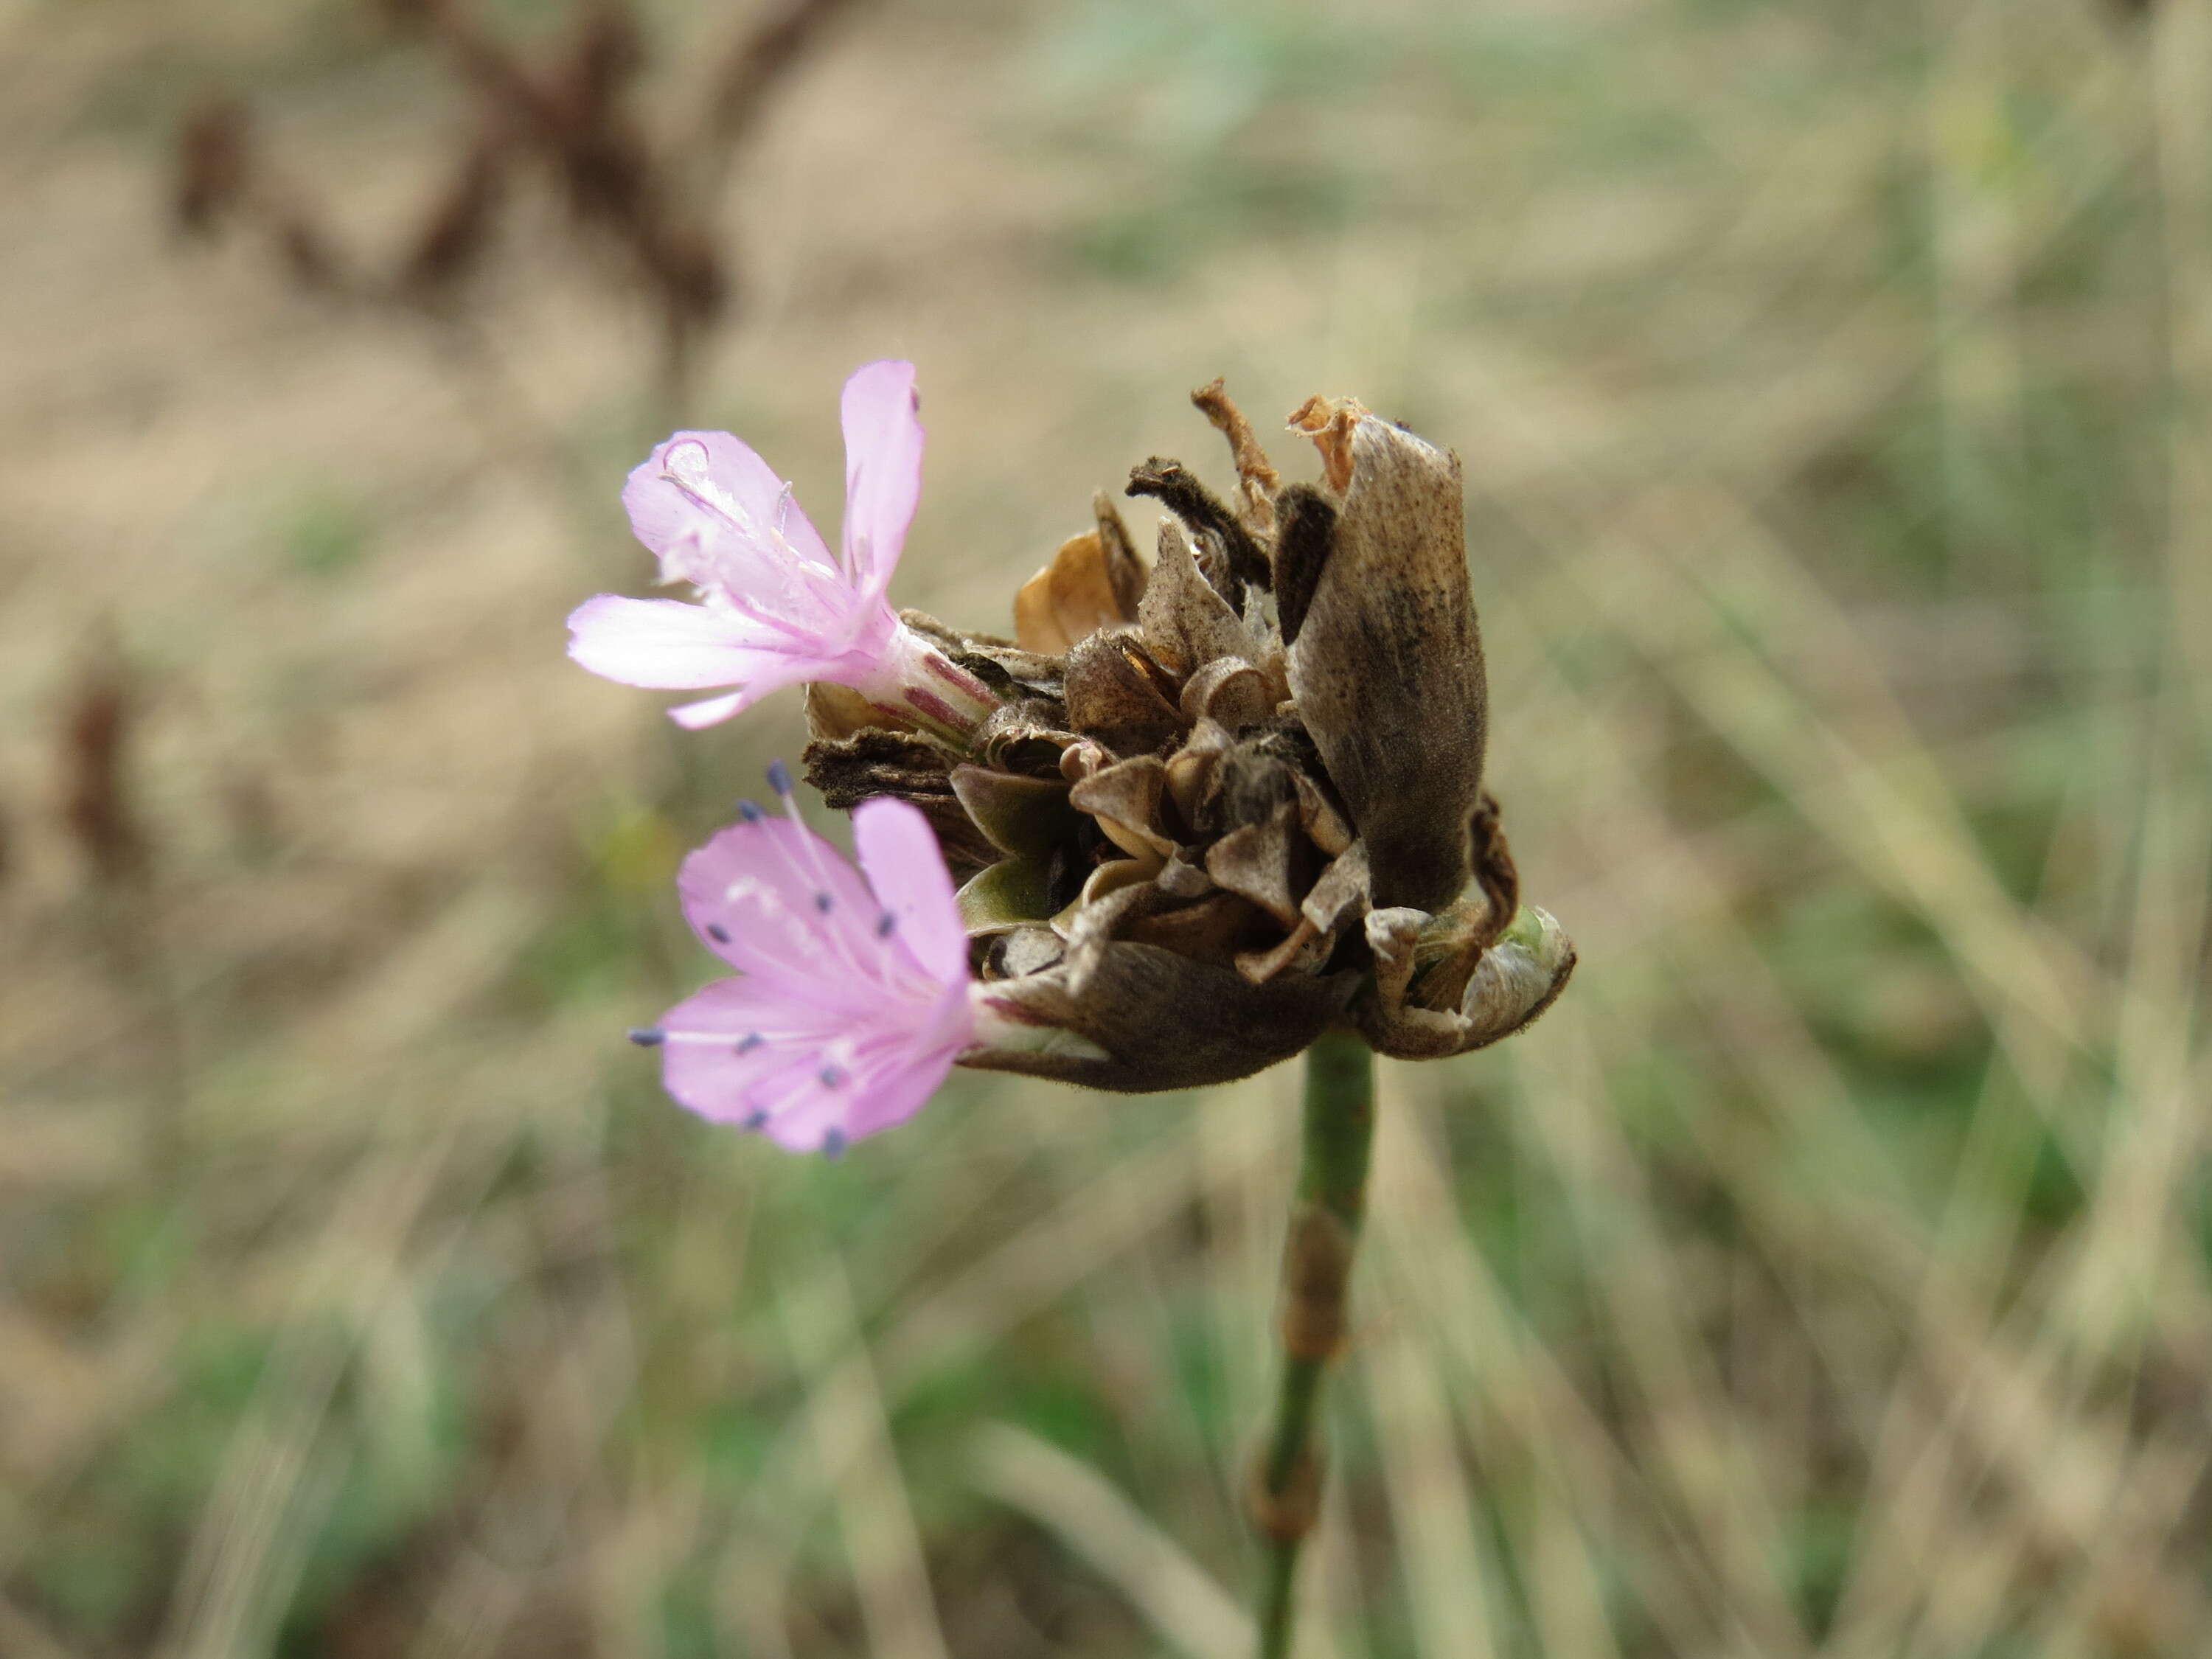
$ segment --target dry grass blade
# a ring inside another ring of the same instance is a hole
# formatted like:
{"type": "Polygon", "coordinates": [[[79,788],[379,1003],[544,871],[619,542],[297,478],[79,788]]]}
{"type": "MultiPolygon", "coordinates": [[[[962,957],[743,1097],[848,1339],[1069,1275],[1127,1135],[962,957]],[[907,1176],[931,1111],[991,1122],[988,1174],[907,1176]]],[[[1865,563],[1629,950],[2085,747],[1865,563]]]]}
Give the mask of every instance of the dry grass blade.
{"type": "MultiPolygon", "coordinates": [[[[1820,704],[1795,691],[1721,613],[1668,591],[1692,560],[1709,557],[1713,542],[1747,528],[1741,516],[1714,517],[1709,495],[1684,517],[1682,498],[1671,493],[1584,582],[1583,592],[1653,663],[1695,708],[1879,882],[1937,926],[1978,981],[2000,998],[2017,1001],[2061,1042],[2083,1047],[2099,1027],[2100,978],[2078,951],[2006,895],[1963,828],[1941,776],[1907,732],[1893,729],[1885,750],[1873,754],[1837,729],[1820,704]]],[[[2021,1060],[2029,1078],[2051,1079],[2057,1058],[2039,1045],[2021,1060]]]]}
{"type": "MultiPolygon", "coordinates": [[[[1164,1133],[1152,1149],[1127,1156],[1031,1225],[1025,1227],[903,1312],[881,1345],[880,1362],[895,1390],[962,1343],[986,1340],[1115,1261],[1178,1215],[1195,1195],[1245,1177],[1283,1142],[1283,1126],[1275,1115],[1276,1132],[1244,1148],[1224,1166],[1194,1171],[1190,1143],[1182,1133],[1164,1133]]],[[[1266,1097],[1267,1085],[1255,1082],[1217,1091],[1208,1110],[1258,1118],[1252,1109],[1266,1097]]]]}
{"type": "Polygon", "coordinates": [[[1419,1652],[1426,1659],[1485,1659],[1501,1651],[1494,1562],[1475,1533],[1474,1497],[1449,1409],[1425,1348],[1402,1328],[1384,1340],[1368,1346],[1361,1357],[1375,1414],[1401,1565],[1414,1619],[1419,1652]]]}
{"type": "Polygon", "coordinates": [[[398,1153],[362,1172],[325,1232],[313,1262],[296,1281],[296,1310],[268,1358],[256,1403],[234,1436],[194,1533],[169,1625],[158,1650],[170,1659],[212,1659],[263,1649],[272,1639],[335,1486],[337,1471],[315,1456],[326,1413],[354,1347],[384,1300],[404,1283],[400,1256],[455,1143],[450,1135],[420,1150],[398,1153]],[[323,1316],[333,1302],[343,1310],[348,1329],[330,1330],[323,1316]]]}
{"type": "Polygon", "coordinates": [[[1563,1567],[1569,1581],[1595,1586],[1611,1561],[1629,1576],[1651,1620],[1678,1650],[1694,1652],[1712,1641],[1716,1588],[1692,1540],[1681,1533],[1553,1353],[1516,1316],[1488,1265],[1458,1224],[1430,1114],[1411,1109],[1401,1115],[1407,1129],[1382,1139],[1370,1207],[1398,1295],[1395,1317],[1429,1334],[1455,1383],[1446,1385],[1468,1438],[1483,1437],[1492,1421],[1529,1462],[1532,1481],[1547,1489],[1591,1530],[1585,1551],[1563,1567]]]}
{"type": "Polygon", "coordinates": [[[1255,1640],[1251,1620],[1234,1598],[1197,1565],[1174,1541],[1095,1470],[1036,1437],[1010,1425],[994,1423],[978,1431],[970,1446],[977,1486],[1048,1528],[1139,1609],[1164,1641],[1188,1659],[1244,1659],[1255,1640]]]}
{"type": "Polygon", "coordinates": [[[787,1285],[779,1302],[794,1356],[814,1374],[805,1415],[826,1483],[834,1492],[871,1650],[879,1659],[948,1659],[922,1550],[871,1359],[858,1323],[842,1265],[833,1259],[801,1285],[787,1285]]]}

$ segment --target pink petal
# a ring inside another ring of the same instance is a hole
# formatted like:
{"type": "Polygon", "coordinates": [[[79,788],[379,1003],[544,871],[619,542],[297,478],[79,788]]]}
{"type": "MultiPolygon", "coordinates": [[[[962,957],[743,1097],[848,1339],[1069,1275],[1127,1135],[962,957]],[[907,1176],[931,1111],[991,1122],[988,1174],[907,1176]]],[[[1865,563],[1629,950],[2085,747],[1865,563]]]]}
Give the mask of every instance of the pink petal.
{"type": "Polygon", "coordinates": [[[679,1103],[715,1121],[744,1122],[755,1109],[748,1097],[806,1056],[836,1037],[840,1023],[815,1003],[766,978],[743,976],[714,981],[667,1012],[663,1021],[663,1084],[679,1103]]]}
{"type": "Polygon", "coordinates": [[[807,657],[763,653],[757,670],[738,690],[726,696],[676,706],[667,711],[671,718],[688,729],[700,729],[731,717],[765,696],[792,684],[837,677],[839,663],[807,657]]]}
{"type": "Polygon", "coordinates": [[[763,540],[776,535],[799,556],[828,568],[833,564],[823,541],[790,495],[788,486],[750,446],[727,432],[686,430],[672,434],[629,474],[622,496],[635,534],[651,551],[664,556],[697,537],[717,538],[731,533],[763,540]],[[689,484],[670,476],[672,470],[692,482],[689,484]]]}
{"type": "Polygon", "coordinates": [[[811,985],[828,1006],[853,1010],[878,1003],[899,977],[900,959],[877,932],[879,907],[851,866],[825,842],[793,819],[766,817],[727,827],[686,858],[678,873],[679,895],[685,916],[712,950],[734,966],[781,983],[811,985]]]}
{"type": "Polygon", "coordinates": [[[688,730],[702,729],[732,717],[750,705],[754,699],[750,691],[738,691],[729,695],[673,707],[666,711],[668,717],[688,730]]]}
{"type": "MultiPolygon", "coordinates": [[[[743,976],[714,981],[669,1011],[664,1020],[663,1085],[678,1102],[710,1121],[756,1127],[794,1152],[830,1149],[902,1122],[919,1110],[948,1073],[960,1045],[934,1034],[912,1032],[894,1023],[877,1031],[825,1009],[817,1000],[760,977],[743,976]]],[[[896,1016],[913,1010],[893,1004],[880,1011],[896,1016]]]]}
{"type": "Polygon", "coordinates": [[[747,682],[775,659],[760,650],[744,619],[700,605],[665,599],[642,599],[602,594],[583,603],[568,617],[570,657],[592,672],[627,684],[669,689],[724,686],[747,682]]]}
{"type": "Polygon", "coordinates": [[[967,1044],[964,1038],[957,1044],[915,1050],[869,1072],[863,1081],[854,1089],[843,1127],[848,1140],[856,1140],[896,1126],[917,1114],[948,1075],[957,1055],[967,1044]]]}
{"type": "Polygon", "coordinates": [[[880,1041],[841,1066],[830,1048],[805,1056],[751,1093],[756,1109],[768,1112],[760,1130],[787,1149],[804,1152],[832,1149],[831,1133],[846,1144],[902,1123],[919,1111],[951,1070],[957,1048],[920,1044],[909,1038],[903,1042],[880,1041]]]}
{"type": "Polygon", "coordinates": [[[847,457],[847,495],[842,536],[848,569],[866,594],[877,597],[886,590],[919,499],[924,438],[919,420],[915,366],[905,361],[884,360],[865,365],[848,378],[842,392],[842,417],[847,457]]]}
{"type": "Polygon", "coordinates": [[[852,811],[856,859],[884,910],[896,917],[893,933],[925,971],[942,984],[964,983],[968,976],[968,941],[943,854],[923,812],[908,803],[886,797],[861,801],[852,811]]]}
{"type": "Polygon", "coordinates": [[[868,881],[796,818],[764,817],[757,809],[687,858],[678,878],[684,914],[712,949],[741,971],[739,977],[710,984],[670,1012],[652,1040],[663,1046],[665,1085],[678,1101],[706,1117],[757,1127],[788,1148],[826,1151],[900,1122],[918,1110],[975,1036],[963,943],[949,877],[925,818],[908,804],[865,802],[855,812],[855,834],[868,881]]]}
{"type": "Polygon", "coordinates": [[[855,600],[852,585],[783,485],[750,448],[729,434],[688,432],[676,434],[632,472],[623,495],[635,532],[659,557],[663,580],[689,582],[781,632],[803,649],[811,641],[846,636],[855,600]]]}
{"type": "MultiPolygon", "coordinates": [[[[866,1073],[817,1067],[809,1060],[796,1065],[761,1091],[757,1097],[769,1115],[759,1126],[763,1133],[787,1150],[798,1152],[832,1151],[868,1132],[856,1127],[854,1107],[874,1097],[880,1066],[866,1073]],[[834,1086],[824,1079],[831,1076],[839,1079],[834,1086]]],[[[940,1068],[920,1089],[919,1097],[900,1103],[907,1107],[903,1115],[912,1115],[950,1067],[940,1068]]],[[[911,1068],[899,1066],[890,1069],[901,1073],[911,1068]]]]}

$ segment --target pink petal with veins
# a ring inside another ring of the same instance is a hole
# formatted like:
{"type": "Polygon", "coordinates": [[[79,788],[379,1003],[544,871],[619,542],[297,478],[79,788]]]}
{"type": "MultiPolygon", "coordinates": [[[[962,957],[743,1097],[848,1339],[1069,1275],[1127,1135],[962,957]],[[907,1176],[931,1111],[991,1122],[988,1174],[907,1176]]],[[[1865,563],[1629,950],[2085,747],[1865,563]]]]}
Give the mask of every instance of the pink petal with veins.
{"type": "Polygon", "coordinates": [[[967,976],[968,940],[951,882],[937,838],[920,811],[884,797],[861,801],[852,811],[855,851],[860,866],[877,895],[896,895],[884,908],[896,917],[895,932],[922,970],[941,982],[964,981],[967,976]]]}
{"type": "MultiPolygon", "coordinates": [[[[749,445],[726,431],[679,431],[661,443],[629,475],[622,495],[634,532],[644,545],[664,560],[683,560],[695,550],[737,560],[789,555],[826,569],[836,568],[823,540],[793,499],[789,487],[749,445]]],[[[670,574],[696,581],[688,570],[670,574]]]]}
{"type": "Polygon", "coordinates": [[[705,941],[741,975],[710,984],[667,1013],[660,1030],[665,1086],[680,1103],[709,1119],[757,1127],[791,1149],[830,1151],[912,1116],[974,1036],[966,959],[951,881],[923,815],[902,801],[864,802],[854,816],[866,880],[825,842],[793,819],[754,816],[723,831],[686,860],[678,878],[684,911],[705,941]]]}
{"type": "MultiPolygon", "coordinates": [[[[663,689],[690,689],[742,684],[750,688],[767,678],[779,685],[792,683],[791,656],[762,646],[759,627],[738,616],[711,607],[677,601],[599,595],[578,606],[568,617],[570,657],[593,672],[623,684],[663,689]]],[[[815,665],[802,662],[797,678],[815,665]]]]}
{"type": "Polygon", "coordinates": [[[874,992],[854,980],[854,965],[888,957],[878,933],[879,909],[866,883],[826,841],[791,818],[765,816],[725,828],[684,860],[677,878],[682,911],[705,943],[732,967],[787,982],[814,981],[834,1000],[861,1006],[874,992]]]}
{"type": "Polygon", "coordinates": [[[847,457],[847,493],[842,538],[848,568],[866,593],[879,595],[886,591],[919,500],[924,443],[913,363],[887,359],[865,365],[848,378],[842,392],[841,413],[847,457]]]}

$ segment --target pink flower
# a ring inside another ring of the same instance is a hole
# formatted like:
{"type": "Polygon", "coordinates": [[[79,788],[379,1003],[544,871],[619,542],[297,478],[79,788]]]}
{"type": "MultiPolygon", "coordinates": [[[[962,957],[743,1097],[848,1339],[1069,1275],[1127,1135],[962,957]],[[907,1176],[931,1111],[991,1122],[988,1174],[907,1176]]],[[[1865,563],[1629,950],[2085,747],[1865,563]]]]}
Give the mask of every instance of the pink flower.
{"type": "Polygon", "coordinates": [[[691,583],[700,603],[597,595],[569,616],[570,656],[592,672],[627,684],[664,689],[732,688],[722,695],[672,709],[678,722],[696,728],[728,718],[772,690],[811,680],[848,684],[912,722],[963,732],[993,705],[988,690],[902,623],[885,596],[918,501],[923,442],[912,363],[882,360],[857,369],[843,387],[842,413],[847,453],[847,496],[841,555],[835,560],[783,480],[745,443],[725,432],[677,432],[631,473],[623,495],[635,534],[659,560],[663,581],[691,583]]]}
{"type": "Polygon", "coordinates": [[[902,1122],[919,1110],[975,1036],[965,936],[947,869],[927,821],[917,808],[890,798],[865,800],[852,813],[859,872],[795,817],[788,775],[779,763],[769,776],[793,816],[771,818],[747,803],[741,819],[686,859],[678,880],[684,914],[706,944],[740,974],[713,981],[667,1012],[660,1027],[632,1033],[634,1040],[664,1049],[664,1086],[681,1103],[708,1120],[760,1129],[787,1149],[837,1154],[848,1143],[902,1122]]]}

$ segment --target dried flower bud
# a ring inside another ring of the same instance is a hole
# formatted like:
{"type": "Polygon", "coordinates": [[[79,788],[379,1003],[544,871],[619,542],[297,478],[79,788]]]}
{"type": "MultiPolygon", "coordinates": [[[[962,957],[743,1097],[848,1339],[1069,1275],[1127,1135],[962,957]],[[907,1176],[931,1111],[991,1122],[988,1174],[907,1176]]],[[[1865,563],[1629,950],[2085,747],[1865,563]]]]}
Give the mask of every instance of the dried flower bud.
{"type": "Polygon", "coordinates": [[[1231,507],[1176,461],[1155,458],[1134,471],[1129,489],[1169,505],[1148,571],[1109,502],[1094,503],[1096,527],[1067,541],[1016,598],[1017,643],[959,634],[912,611],[902,620],[1000,700],[971,731],[915,733],[849,690],[817,685],[809,695],[809,774],[836,805],[889,794],[921,809],[957,874],[975,987],[975,1041],[960,1063],[1130,1091],[1193,1087],[1241,1077],[1298,1052],[1331,1024],[1352,1024],[1382,1052],[1410,1058],[1456,1054],[1510,1035],[1557,996],[1574,963],[1571,945],[1549,915],[1518,906],[1518,877],[1481,778],[1486,715],[1481,653],[1464,562],[1457,461],[1352,403],[1310,403],[1296,419],[1322,453],[1322,485],[1285,485],[1218,382],[1194,397],[1231,447],[1241,499],[1231,507]]]}

